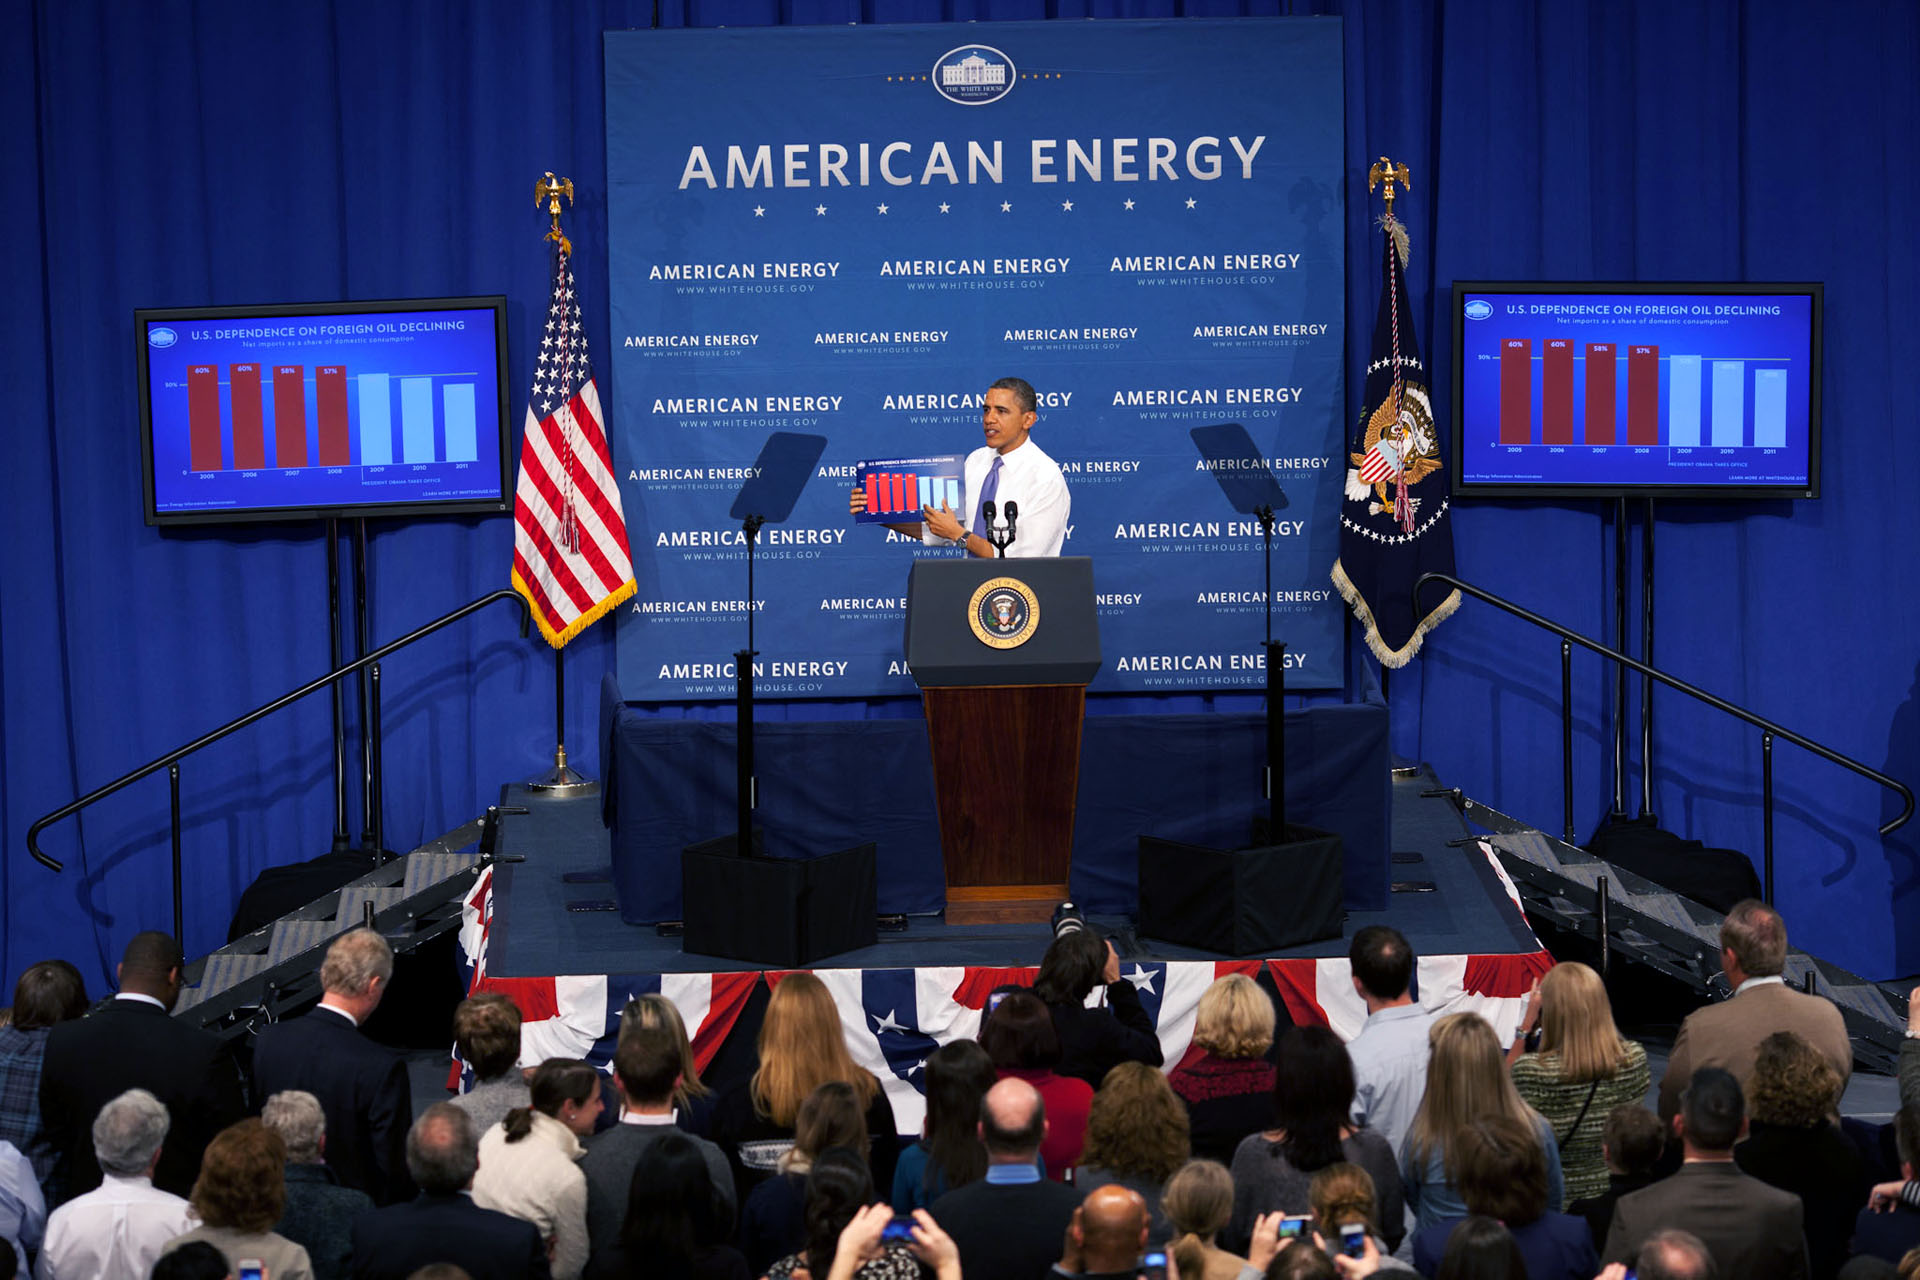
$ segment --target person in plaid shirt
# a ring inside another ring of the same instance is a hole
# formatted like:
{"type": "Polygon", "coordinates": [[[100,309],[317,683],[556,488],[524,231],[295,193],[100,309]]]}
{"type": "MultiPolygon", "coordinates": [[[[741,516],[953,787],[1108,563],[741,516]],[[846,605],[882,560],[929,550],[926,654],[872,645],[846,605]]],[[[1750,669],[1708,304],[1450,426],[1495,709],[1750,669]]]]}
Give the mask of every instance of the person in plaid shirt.
{"type": "Polygon", "coordinates": [[[56,1152],[40,1122],[39,1094],[42,1060],[49,1032],[54,1024],[80,1017],[87,1009],[87,994],[79,971],[64,959],[38,962],[24,970],[15,985],[11,1024],[0,1028],[0,1139],[9,1142],[27,1157],[43,1190],[47,1190],[56,1152]]]}

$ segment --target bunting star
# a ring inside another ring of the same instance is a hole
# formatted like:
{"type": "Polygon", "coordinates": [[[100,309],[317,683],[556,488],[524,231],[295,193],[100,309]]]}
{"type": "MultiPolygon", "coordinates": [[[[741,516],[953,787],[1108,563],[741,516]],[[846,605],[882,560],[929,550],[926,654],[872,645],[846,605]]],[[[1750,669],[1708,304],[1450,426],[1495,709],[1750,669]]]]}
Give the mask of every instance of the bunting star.
{"type": "Polygon", "coordinates": [[[877,1035],[888,1032],[904,1033],[909,1029],[896,1021],[894,1016],[896,1011],[890,1009],[885,1017],[876,1019],[876,1025],[874,1029],[877,1035]]]}
{"type": "Polygon", "coordinates": [[[1155,975],[1136,963],[1133,972],[1123,975],[1139,991],[1143,991],[1149,994],[1154,994],[1154,987],[1155,975]]]}

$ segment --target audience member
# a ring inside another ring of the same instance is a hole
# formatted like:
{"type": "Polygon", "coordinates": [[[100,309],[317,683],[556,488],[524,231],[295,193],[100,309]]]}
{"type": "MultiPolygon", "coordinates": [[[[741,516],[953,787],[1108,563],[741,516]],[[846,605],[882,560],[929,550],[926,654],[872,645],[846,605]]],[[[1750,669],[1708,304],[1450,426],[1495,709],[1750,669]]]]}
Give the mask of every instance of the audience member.
{"type": "Polygon", "coordinates": [[[1231,973],[1211,983],[1198,1002],[1193,1043],[1203,1052],[1169,1072],[1169,1084],[1187,1107],[1192,1150],[1195,1157],[1228,1163],[1242,1138],[1273,1126],[1272,1108],[1274,1068],[1266,1056],[1273,1045],[1276,1017],[1272,1001],[1249,976],[1231,973]]]}
{"type": "MultiPolygon", "coordinates": [[[[852,1280],[861,1266],[878,1256],[883,1247],[882,1236],[893,1217],[890,1204],[877,1203],[859,1210],[841,1232],[827,1280],[852,1280]]],[[[957,1247],[925,1209],[915,1209],[909,1229],[911,1238],[908,1248],[922,1263],[935,1280],[962,1280],[957,1247]]]]}
{"type": "Polygon", "coordinates": [[[926,1058],[924,1068],[926,1115],[921,1139],[901,1153],[896,1168],[890,1198],[896,1213],[905,1217],[915,1208],[927,1208],[948,1191],[977,1180],[986,1173],[987,1159],[978,1135],[980,1102],[997,1077],[991,1058],[976,1041],[962,1039],[941,1046],[926,1058]]]}
{"type": "Polygon", "coordinates": [[[557,1058],[540,1063],[530,1082],[531,1105],[511,1111],[502,1122],[479,1137],[479,1168],[472,1185],[473,1202],[534,1224],[548,1247],[553,1280],[577,1280],[589,1256],[586,1220],[587,1184],[579,1162],[584,1152],[579,1138],[591,1133],[602,1106],[598,1071],[581,1060],[557,1058]]]}
{"type": "MultiPolygon", "coordinates": [[[[1852,1250],[1855,1255],[1870,1255],[1896,1265],[1911,1249],[1920,1248],[1920,1210],[1896,1199],[1887,1211],[1875,1213],[1871,1208],[1859,1208],[1853,1231],[1852,1250]]],[[[1912,1181],[1920,1169],[1920,1105],[1910,1102],[1903,1105],[1895,1115],[1893,1123],[1902,1177],[1912,1181]]],[[[1904,1064],[1907,1044],[1920,1043],[1909,1039],[1902,1046],[1904,1064]]]]}
{"type": "Polygon", "coordinates": [[[1618,1199],[1652,1184],[1665,1146],[1666,1132],[1654,1111],[1634,1102],[1614,1107],[1607,1115],[1602,1131],[1602,1154],[1609,1173],[1608,1187],[1602,1194],[1568,1204],[1567,1212],[1586,1218],[1596,1247],[1605,1245],[1618,1199]]]}
{"type": "Polygon", "coordinates": [[[1699,1238],[1687,1231],[1675,1227],[1653,1233],[1642,1243],[1637,1260],[1637,1275],[1640,1280],[1718,1280],[1719,1274],[1712,1256],[1699,1238]]]}
{"type": "Polygon", "coordinates": [[[1164,1184],[1190,1157],[1187,1113],[1160,1070],[1134,1061],[1116,1065],[1108,1074],[1092,1102],[1081,1166],[1075,1171],[1075,1185],[1085,1189],[1114,1183],[1139,1194],[1149,1216],[1149,1241],[1157,1245],[1166,1242],[1169,1232],[1159,1201],[1164,1184]]]}
{"type": "Polygon", "coordinates": [[[1683,1021],[1673,1046],[1659,1092],[1659,1114],[1667,1122],[1677,1113],[1681,1096],[1694,1072],[1703,1067],[1719,1067],[1730,1071],[1744,1090],[1749,1082],[1761,1040],[1779,1030],[1797,1031],[1835,1067],[1843,1090],[1852,1067],[1852,1048],[1841,1014],[1829,999],[1789,988],[1782,977],[1787,951],[1787,931],[1781,916],[1766,904],[1750,899],[1736,904],[1727,914],[1720,931],[1721,967],[1734,994],[1731,999],[1696,1010],[1683,1021]]]}
{"type": "Polygon", "coordinates": [[[1617,1105],[1637,1103],[1646,1097],[1651,1083],[1645,1048],[1618,1033],[1605,986],[1593,968],[1568,960],[1552,967],[1531,994],[1508,1059],[1514,1084],[1521,1098],[1551,1124],[1559,1150],[1566,1196],[1570,1200],[1592,1198],[1607,1190],[1608,1172],[1601,1150],[1601,1128],[1605,1116],[1617,1105]],[[1537,1025],[1542,1033],[1539,1052],[1524,1053],[1525,1037],[1537,1025]]]}
{"type": "Polygon", "coordinates": [[[19,1258],[24,1259],[39,1250],[47,1221],[47,1207],[31,1163],[11,1142],[0,1141],[0,1239],[11,1245],[19,1258]]]}
{"type": "Polygon", "coordinates": [[[168,1249],[192,1241],[203,1241],[217,1247],[233,1269],[241,1259],[259,1259],[271,1280],[313,1280],[313,1270],[306,1249],[271,1230],[285,1207],[283,1170],[288,1155],[280,1136],[256,1118],[248,1118],[221,1131],[207,1147],[190,1202],[202,1224],[170,1241],[168,1249]]]}
{"type": "Polygon", "coordinates": [[[1832,1280],[1847,1257],[1857,1212],[1866,1202],[1872,1182],[1855,1146],[1832,1121],[1839,1103],[1840,1079],[1828,1061],[1802,1037],[1792,1032],[1775,1032],[1760,1043],[1747,1093],[1749,1120],[1748,1137],[1734,1149],[1735,1163],[1745,1172],[1770,1185],[1798,1196],[1802,1202],[1810,1271],[1815,1280],[1832,1280]]]}
{"type": "Polygon", "coordinates": [[[1447,1240],[1446,1253],[1436,1267],[1423,1267],[1423,1273],[1433,1274],[1437,1280],[1533,1280],[1529,1265],[1516,1239],[1504,1224],[1493,1218],[1476,1214],[1459,1221],[1447,1240]]]}
{"type": "Polygon", "coordinates": [[[1432,1025],[1427,1089],[1400,1150],[1399,1166],[1407,1202],[1416,1212],[1416,1229],[1423,1229],[1448,1218],[1464,1217],[1468,1210],[1456,1187],[1456,1138],[1477,1122],[1505,1120],[1537,1134],[1546,1159],[1547,1197],[1544,1207],[1558,1211],[1565,1199],[1558,1149],[1550,1124],[1518,1097],[1495,1034],[1487,1022],[1476,1013],[1457,1013],[1438,1018],[1432,1025]]]}
{"type": "Polygon", "coordinates": [[[1162,1051],[1152,1019],[1147,1013],[1132,982],[1122,980],[1119,960],[1113,946],[1083,925],[1066,927],[1054,937],[1042,959],[1033,989],[1048,1008],[1061,1046],[1060,1075],[1078,1078],[1097,1088],[1111,1068],[1128,1060],[1156,1067],[1162,1065],[1162,1051]],[[1087,999],[1097,986],[1105,989],[1105,1007],[1087,1008],[1087,999]]]}
{"type": "Polygon", "coordinates": [[[151,1280],[233,1280],[233,1270],[219,1249],[205,1241],[193,1240],[168,1251],[155,1262],[151,1270],[151,1280]]]}
{"type": "Polygon", "coordinates": [[[472,1116],[476,1132],[484,1134],[514,1109],[532,1105],[525,1074],[520,1067],[522,1017],[518,1008],[503,992],[484,992],[462,1001],[454,1010],[453,1029],[457,1052],[472,1070],[473,1082],[468,1091],[450,1100],[472,1116]]]}
{"type": "Polygon", "coordinates": [[[408,1172],[419,1193],[413,1201],[374,1210],[355,1220],[352,1237],[355,1280],[406,1280],[418,1269],[432,1263],[451,1263],[463,1269],[472,1280],[546,1280],[550,1273],[547,1249],[534,1225],[477,1205],[464,1192],[471,1187],[478,1165],[478,1141],[469,1114],[449,1102],[429,1105],[408,1131],[405,1149],[408,1172]]]}
{"type": "Polygon", "coordinates": [[[1289,1240],[1280,1248],[1264,1271],[1265,1280],[1337,1280],[1343,1273],[1339,1268],[1340,1260],[1330,1257],[1325,1250],[1324,1244],[1301,1237],[1289,1240]]]}
{"type": "MultiPolygon", "coordinates": [[[[587,1280],[622,1280],[643,1275],[655,1280],[749,1280],[748,1265],[740,1252],[726,1244],[727,1226],[716,1210],[715,1173],[694,1136],[669,1126],[633,1166],[625,1215],[614,1238],[595,1250],[584,1274],[587,1280]]],[[[717,1176],[725,1177],[724,1161],[717,1176]]]]}
{"type": "MultiPolygon", "coordinates": [[[[1585,1220],[1548,1209],[1545,1154],[1534,1127],[1502,1116],[1468,1125],[1454,1138],[1455,1184],[1470,1215],[1489,1218],[1504,1225],[1525,1259],[1526,1275],[1535,1280],[1590,1280],[1600,1263],[1585,1220]]],[[[1414,1266],[1423,1273],[1431,1273],[1448,1250],[1449,1237],[1468,1219],[1438,1222],[1415,1233],[1413,1245],[1414,1266]]]]}
{"type": "Polygon", "coordinates": [[[166,1108],[172,1123],[152,1183],[182,1197],[192,1189],[208,1141],[242,1113],[239,1080],[230,1055],[215,1036],[168,1016],[179,997],[183,961],[178,943],[165,933],[141,932],[128,943],[117,971],[120,992],[90,1016],[56,1024],[47,1037],[40,1083],[41,1121],[56,1152],[54,1201],[65,1201],[101,1185],[101,1172],[94,1155],[92,1123],[105,1104],[132,1088],[147,1089],[166,1108]]]}
{"type": "MultiPolygon", "coordinates": [[[[767,1280],[782,1280],[803,1269],[812,1276],[827,1276],[832,1270],[841,1236],[858,1214],[876,1199],[871,1170],[863,1153],[835,1147],[817,1155],[808,1177],[805,1213],[806,1248],[777,1260],[767,1271],[767,1280]]],[[[904,1241],[882,1242],[851,1274],[858,1280],[920,1280],[919,1263],[904,1241]]]]}
{"type": "Polygon", "coordinates": [[[1047,1176],[1062,1183],[1070,1178],[1072,1170],[1080,1161],[1094,1088],[1085,1080],[1055,1073],[1061,1057],[1060,1041],[1047,1006],[1030,990],[1023,988],[1005,992],[983,1022],[979,1040],[1002,1079],[1015,1078],[1031,1084],[1040,1095],[1046,1110],[1048,1133],[1040,1153],[1047,1176]]]}
{"type": "Polygon", "coordinates": [[[14,989],[11,1019],[0,1030],[0,1141],[9,1142],[28,1158],[43,1192],[50,1191],[56,1153],[42,1121],[39,1101],[42,1061],[51,1027],[83,1016],[88,1004],[83,980],[76,967],[64,960],[48,960],[31,965],[21,973],[14,989]]]}
{"type": "Polygon", "coordinates": [[[1309,1188],[1310,1210],[1324,1242],[1337,1248],[1341,1240],[1341,1228],[1356,1223],[1364,1228],[1371,1247],[1380,1257],[1377,1269],[1390,1272],[1411,1272],[1412,1267],[1393,1257],[1381,1238],[1375,1183],[1366,1170],[1354,1164],[1343,1162],[1328,1166],[1314,1175],[1309,1188]]]}
{"type": "Polygon", "coordinates": [[[317,1098],[305,1091],[289,1090],[268,1097],[262,1111],[262,1122],[280,1137],[286,1148],[285,1207],[273,1231],[306,1249],[317,1280],[345,1280],[351,1273],[350,1228],[356,1216],[374,1207],[367,1193],[339,1185],[337,1177],[324,1163],[325,1116],[317,1098]]]}
{"type": "Polygon", "coordinates": [[[1065,1239],[1062,1258],[1054,1269],[1054,1275],[1080,1276],[1085,1280],[1137,1280],[1142,1256],[1149,1238],[1149,1213],[1143,1197],[1135,1190],[1115,1184],[1096,1185],[1072,1214],[1065,1239]]]}
{"type": "Polygon", "coordinates": [[[1351,1114],[1354,1125],[1373,1129],[1397,1152],[1411,1124],[1427,1085],[1431,1018],[1414,996],[1415,957],[1404,935],[1387,925],[1367,925],[1356,932],[1349,950],[1353,986],[1368,1010],[1361,1032],[1347,1045],[1356,1085],[1351,1114]]]}
{"type": "MultiPolygon", "coordinates": [[[[590,1254],[596,1256],[612,1244],[630,1214],[630,1193],[635,1171],[645,1154],[661,1140],[676,1132],[676,1095],[684,1075],[684,1064],[672,1031],[661,1025],[623,1021],[613,1061],[614,1077],[621,1103],[617,1124],[589,1138],[579,1166],[586,1182],[586,1221],[590,1254]]],[[[735,1215],[732,1178],[724,1153],[710,1141],[695,1136],[692,1147],[707,1162],[710,1186],[717,1199],[711,1213],[723,1238],[732,1234],[735,1215]]]]}
{"type": "Polygon", "coordinates": [[[193,1220],[187,1200],[154,1187],[151,1180],[170,1124],[166,1109],[150,1091],[134,1088],[107,1102],[93,1122],[91,1135],[96,1161],[103,1174],[102,1185],[55,1208],[48,1221],[36,1275],[41,1280],[144,1280],[168,1242],[192,1228],[193,1220]]]}
{"type": "Polygon", "coordinates": [[[683,1019],[674,1003],[663,994],[652,992],[633,997],[622,1012],[619,1033],[620,1040],[642,1029],[656,1027],[668,1031],[674,1039],[679,1061],[679,1081],[672,1094],[675,1122],[681,1128],[703,1137],[710,1137],[716,1099],[711,1089],[703,1082],[683,1019]]]}
{"type": "Polygon", "coordinates": [[[326,1115],[326,1160],[343,1185],[365,1191],[378,1206],[397,1203],[412,1194],[404,1162],[404,1144],[412,1108],[409,1080],[402,1056],[370,1039],[360,1029],[384,999],[393,969],[393,953],[385,938],[372,929],[355,928],[336,938],[327,950],[319,973],[323,994],[318,1006],[303,1016],[266,1027],[260,1032],[253,1056],[257,1097],[294,1089],[314,1094],[326,1115]]]}
{"type": "Polygon", "coordinates": [[[757,1040],[757,1066],[746,1085],[729,1091],[718,1101],[714,1118],[715,1137],[732,1162],[737,1204],[742,1204],[753,1185],[776,1172],[780,1156],[792,1145],[794,1125],[801,1102],[820,1084],[837,1079],[851,1085],[863,1106],[869,1138],[869,1156],[876,1184],[891,1187],[898,1152],[897,1129],[891,1105],[879,1080],[855,1062],[846,1045],[837,1008],[824,982],[809,972],[785,975],[773,989],[757,1040]]]}
{"type": "Polygon", "coordinates": [[[1227,1240],[1231,1248],[1248,1243],[1257,1216],[1274,1211],[1294,1215],[1307,1213],[1311,1178],[1319,1170],[1345,1161],[1367,1169],[1381,1198],[1379,1225],[1390,1246],[1396,1248],[1404,1233],[1404,1204],[1394,1152],[1380,1132],[1350,1123],[1356,1084],[1351,1059],[1336,1035],[1324,1026],[1292,1027],[1279,1038],[1274,1101],[1275,1128],[1247,1137],[1236,1150],[1231,1165],[1236,1207],[1227,1240]]]}
{"type": "Polygon", "coordinates": [[[1249,1260],[1216,1246],[1217,1235],[1230,1222],[1233,1205],[1233,1184],[1227,1169],[1215,1160],[1195,1159],[1184,1164],[1166,1184],[1161,1199],[1162,1210],[1172,1234],[1166,1251],[1172,1256],[1182,1280],[1235,1280],[1249,1260]]]}
{"type": "Polygon", "coordinates": [[[1062,1236],[1082,1196],[1073,1188],[1042,1179],[1035,1162],[1048,1128],[1042,1099],[1033,1086],[1019,1079],[1001,1079],[986,1093],[979,1132],[990,1163],[984,1179],[949,1192],[934,1204],[932,1216],[955,1241],[965,1275],[996,1280],[1041,1280],[1060,1256],[1062,1236]]]}
{"type": "Polygon", "coordinates": [[[808,1178],[815,1158],[834,1147],[863,1152],[868,1146],[863,1114],[851,1085],[841,1081],[830,1081],[817,1087],[801,1105],[796,1123],[794,1145],[782,1155],[777,1173],[754,1187],[742,1212],[741,1242],[749,1264],[756,1275],[763,1274],[775,1260],[803,1249],[807,1241],[805,1210],[808,1178]]]}
{"type": "Polygon", "coordinates": [[[1714,1258],[1721,1275],[1745,1280],[1800,1280],[1808,1274],[1801,1200],[1742,1172],[1734,1162],[1733,1146],[1747,1131],[1744,1101],[1737,1079],[1726,1069],[1706,1066],[1692,1073],[1675,1128],[1683,1146],[1684,1160],[1679,1172],[1645,1189],[1619,1199],[1603,1254],[1609,1262],[1623,1262],[1637,1254],[1641,1242],[1663,1228],[1676,1227],[1696,1234],[1714,1258]]]}

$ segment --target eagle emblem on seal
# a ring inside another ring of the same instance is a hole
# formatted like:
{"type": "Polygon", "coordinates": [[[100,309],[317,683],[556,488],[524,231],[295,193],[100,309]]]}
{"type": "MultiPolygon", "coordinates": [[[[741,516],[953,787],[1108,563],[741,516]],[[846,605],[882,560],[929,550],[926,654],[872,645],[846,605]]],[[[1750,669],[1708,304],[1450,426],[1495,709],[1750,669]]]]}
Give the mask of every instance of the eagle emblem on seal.
{"type": "MultiPolygon", "coordinates": [[[[1350,465],[1346,475],[1345,496],[1349,501],[1365,501],[1370,493],[1375,500],[1368,503],[1367,515],[1394,514],[1394,490],[1401,481],[1410,488],[1442,468],[1438,440],[1425,387],[1403,382],[1396,412],[1395,398],[1390,392],[1370,414],[1361,438],[1362,452],[1348,454],[1350,465]]],[[[1409,496],[1409,506],[1417,512],[1420,499],[1409,496]]]]}

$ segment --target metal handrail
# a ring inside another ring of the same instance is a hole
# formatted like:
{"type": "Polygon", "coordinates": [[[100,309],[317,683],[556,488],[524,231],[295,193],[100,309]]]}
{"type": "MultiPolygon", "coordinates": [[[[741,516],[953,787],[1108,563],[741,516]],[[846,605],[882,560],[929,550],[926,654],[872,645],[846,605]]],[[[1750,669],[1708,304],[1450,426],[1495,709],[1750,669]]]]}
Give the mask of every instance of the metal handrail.
{"type": "Polygon", "coordinates": [[[1566,840],[1573,844],[1571,772],[1570,644],[1574,644],[1763,730],[1764,885],[1767,902],[1774,900],[1772,741],[1779,737],[1895,792],[1904,801],[1901,813],[1878,829],[1885,836],[1904,825],[1915,812],[1915,795],[1906,785],[1862,763],[1651,666],[1575,632],[1499,596],[1448,574],[1428,571],[1415,580],[1412,590],[1414,616],[1419,617],[1421,589],[1429,583],[1441,583],[1474,597],[1562,638],[1563,799],[1566,840]]]}
{"type": "Polygon", "coordinates": [[[352,662],[314,680],[206,734],[39,818],[27,830],[26,843],[32,858],[54,871],[63,871],[64,864],[41,851],[37,838],[47,827],[163,768],[169,772],[172,811],[173,871],[175,931],[179,934],[181,911],[181,853],[179,761],[192,754],[321,689],[328,687],[365,668],[372,667],[375,686],[375,753],[378,749],[378,663],[389,655],[457,621],[500,601],[513,601],[520,612],[520,635],[528,636],[531,614],[526,601],[513,590],[504,588],[477,599],[352,662]]]}

